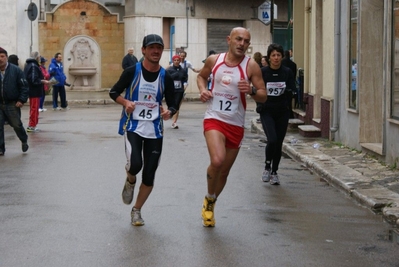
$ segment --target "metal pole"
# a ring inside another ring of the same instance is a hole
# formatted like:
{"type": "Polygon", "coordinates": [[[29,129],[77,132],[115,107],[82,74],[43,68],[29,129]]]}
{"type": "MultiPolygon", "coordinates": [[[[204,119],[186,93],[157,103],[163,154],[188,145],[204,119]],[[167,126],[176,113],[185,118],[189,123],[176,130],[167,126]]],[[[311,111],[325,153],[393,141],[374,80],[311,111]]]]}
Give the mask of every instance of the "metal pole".
{"type": "Polygon", "coordinates": [[[270,6],[271,11],[269,12],[271,12],[270,25],[270,29],[272,44],[273,42],[273,38],[274,40],[273,36],[274,28],[274,0],[271,0],[271,8],[270,6]]]}
{"type": "MultiPolygon", "coordinates": [[[[33,41],[33,24],[32,26],[33,22],[31,19],[30,31],[31,37],[30,51],[30,55],[32,53],[33,41]]],[[[29,2],[32,3],[32,0],[29,2]]]]}

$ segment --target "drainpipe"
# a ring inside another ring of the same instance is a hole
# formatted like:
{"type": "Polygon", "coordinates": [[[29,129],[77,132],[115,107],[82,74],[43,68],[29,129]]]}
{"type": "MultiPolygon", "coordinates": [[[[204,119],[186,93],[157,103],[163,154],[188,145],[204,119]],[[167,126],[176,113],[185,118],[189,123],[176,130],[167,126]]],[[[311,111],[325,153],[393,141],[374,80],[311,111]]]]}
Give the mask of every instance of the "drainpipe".
{"type": "Polygon", "coordinates": [[[45,8],[45,0],[40,0],[40,11],[39,15],[40,14],[39,16],[40,20],[44,20],[45,8]]]}
{"type": "Polygon", "coordinates": [[[335,23],[335,28],[334,47],[335,53],[334,57],[335,57],[334,61],[335,65],[334,91],[333,115],[333,125],[330,129],[331,133],[335,133],[339,128],[338,118],[339,112],[340,86],[341,76],[340,67],[341,69],[341,0],[335,0],[335,17],[334,15],[335,23]]]}
{"type": "Polygon", "coordinates": [[[173,36],[175,33],[175,27],[176,26],[172,25],[170,27],[170,61],[171,65],[173,63],[172,59],[173,55],[173,36]]]}
{"type": "Polygon", "coordinates": [[[189,20],[188,16],[190,15],[188,15],[189,9],[190,9],[188,4],[188,0],[186,0],[186,46],[182,46],[181,48],[188,48],[189,30],[189,20]]]}

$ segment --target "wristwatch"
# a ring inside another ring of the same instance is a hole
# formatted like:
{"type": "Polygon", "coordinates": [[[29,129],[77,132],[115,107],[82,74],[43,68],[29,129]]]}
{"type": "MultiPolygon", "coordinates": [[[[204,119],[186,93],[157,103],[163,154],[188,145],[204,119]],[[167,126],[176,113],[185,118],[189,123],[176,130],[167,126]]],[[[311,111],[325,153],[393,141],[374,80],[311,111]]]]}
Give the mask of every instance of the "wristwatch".
{"type": "Polygon", "coordinates": [[[256,95],[257,91],[258,90],[254,87],[252,87],[252,92],[248,95],[252,96],[256,95]]]}

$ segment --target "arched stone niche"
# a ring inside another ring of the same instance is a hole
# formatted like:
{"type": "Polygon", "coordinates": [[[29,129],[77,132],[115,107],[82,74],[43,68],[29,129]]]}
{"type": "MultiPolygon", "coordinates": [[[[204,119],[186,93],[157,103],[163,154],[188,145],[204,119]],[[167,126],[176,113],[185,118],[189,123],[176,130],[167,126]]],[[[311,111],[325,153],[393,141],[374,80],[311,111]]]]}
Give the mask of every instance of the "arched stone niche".
{"type": "Polygon", "coordinates": [[[68,90],[92,91],[101,90],[101,51],[97,42],[89,36],[83,35],[78,35],[69,39],[64,48],[63,60],[64,64],[64,71],[68,81],[71,85],[68,90]]]}

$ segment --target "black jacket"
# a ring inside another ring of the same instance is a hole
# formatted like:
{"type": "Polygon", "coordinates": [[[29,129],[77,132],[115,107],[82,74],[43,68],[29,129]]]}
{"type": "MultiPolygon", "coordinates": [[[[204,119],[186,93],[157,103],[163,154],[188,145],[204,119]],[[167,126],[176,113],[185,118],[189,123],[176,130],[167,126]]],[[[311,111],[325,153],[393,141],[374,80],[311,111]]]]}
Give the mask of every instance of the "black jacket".
{"type": "Polygon", "coordinates": [[[283,58],[282,63],[282,65],[288,67],[293,72],[294,78],[297,76],[297,64],[294,62],[289,58],[283,58]]]}
{"type": "Polygon", "coordinates": [[[23,72],[19,67],[12,64],[8,62],[3,79],[0,74],[0,103],[7,104],[11,102],[15,102],[19,101],[22,103],[26,103],[28,98],[28,85],[23,72]]]}
{"type": "Polygon", "coordinates": [[[36,59],[30,58],[26,59],[26,64],[24,70],[24,74],[28,83],[29,87],[29,97],[39,97],[43,96],[44,92],[44,85],[41,81],[45,79],[42,72],[36,59]]]}
{"type": "Polygon", "coordinates": [[[291,70],[285,66],[281,65],[279,69],[276,70],[271,68],[269,66],[261,68],[263,79],[265,83],[267,92],[268,92],[268,97],[265,103],[260,104],[262,110],[268,109],[277,110],[284,110],[291,109],[290,105],[292,98],[292,92],[296,89],[294,76],[291,70]],[[285,89],[283,94],[277,94],[278,90],[274,91],[273,88],[267,88],[268,83],[285,83],[285,89]]]}
{"type": "Polygon", "coordinates": [[[133,55],[134,56],[130,56],[129,54],[126,54],[123,59],[122,62],[122,68],[125,69],[130,66],[134,65],[138,62],[137,58],[133,55]]]}
{"type": "Polygon", "coordinates": [[[180,84],[175,82],[175,92],[183,92],[184,90],[184,83],[186,83],[188,78],[188,74],[187,73],[184,69],[179,66],[180,67],[176,67],[173,65],[167,69],[167,71],[171,76],[174,81],[179,81],[180,83],[180,84]],[[179,87],[176,86],[179,84],[179,87]]]}

